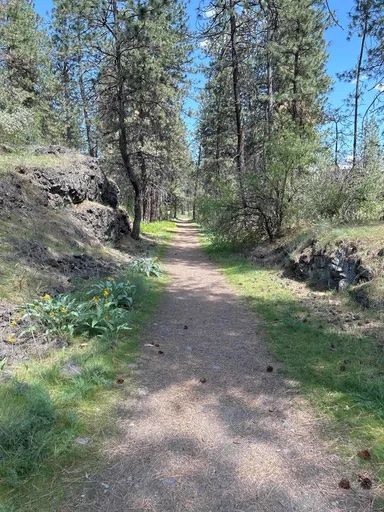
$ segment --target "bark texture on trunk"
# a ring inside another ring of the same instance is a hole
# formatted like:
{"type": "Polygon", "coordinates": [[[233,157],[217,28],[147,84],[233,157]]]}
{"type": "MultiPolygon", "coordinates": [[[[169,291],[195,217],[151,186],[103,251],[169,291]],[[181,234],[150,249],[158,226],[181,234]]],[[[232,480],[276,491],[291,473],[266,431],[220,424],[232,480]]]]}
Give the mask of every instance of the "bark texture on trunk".
{"type": "Polygon", "coordinates": [[[360,87],[361,77],[362,65],[364,54],[368,25],[368,14],[366,14],[361,41],[360,47],[360,51],[356,71],[356,81],[354,97],[354,120],[353,143],[353,147],[352,168],[354,168],[356,164],[357,154],[358,132],[358,117],[359,113],[360,87]]]}
{"type": "Polygon", "coordinates": [[[241,200],[244,208],[246,207],[246,202],[243,182],[245,171],[245,154],[244,131],[240,93],[239,75],[239,60],[237,48],[237,23],[235,9],[235,4],[234,0],[229,0],[230,18],[230,33],[231,55],[232,79],[234,102],[235,115],[236,121],[237,149],[236,160],[237,164],[239,188],[241,200]]]}
{"type": "Polygon", "coordinates": [[[112,7],[116,33],[115,38],[115,55],[116,77],[116,99],[118,120],[119,146],[121,156],[124,168],[132,185],[134,192],[134,217],[133,228],[130,236],[135,239],[140,239],[140,230],[142,215],[142,194],[140,182],[135,173],[131,162],[131,158],[128,149],[128,137],[126,123],[126,97],[124,87],[125,76],[122,64],[122,48],[121,37],[119,31],[118,9],[117,0],[113,0],[112,7]]]}

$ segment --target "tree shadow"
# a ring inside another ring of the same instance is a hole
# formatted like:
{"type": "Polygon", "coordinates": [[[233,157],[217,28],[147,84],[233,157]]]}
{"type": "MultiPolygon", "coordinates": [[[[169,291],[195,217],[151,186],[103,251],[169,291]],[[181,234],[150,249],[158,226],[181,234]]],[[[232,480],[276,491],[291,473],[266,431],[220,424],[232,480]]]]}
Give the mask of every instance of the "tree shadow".
{"type": "MultiPolygon", "coordinates": [[[[357,481],[349,492],[339,489],[338,482],[344,476],[342,463],[333,451],[331,444],[324,441],[324,423],[315,417],[298,392],[300,375],[294,380],[287,377],[281,365],[270,353],[265,342],[262,324],[227,285],[222,277],[183,226],[167,257],[167,264],[172,276],[172,282],[151,325],[143,337],[137,380],[140,388],[128,398],[120,412],[118,439],[107,442],[105,447],[106,467],[102,473],[83,481],[83,491],[60,510],[106,511],[203,512],[294,512],[349,512],[370,510],[373,495],[366,491],[359,491],[357,481]]],[[[273,308],[277,305],[271,302],[263,307],[273,308]]]]}

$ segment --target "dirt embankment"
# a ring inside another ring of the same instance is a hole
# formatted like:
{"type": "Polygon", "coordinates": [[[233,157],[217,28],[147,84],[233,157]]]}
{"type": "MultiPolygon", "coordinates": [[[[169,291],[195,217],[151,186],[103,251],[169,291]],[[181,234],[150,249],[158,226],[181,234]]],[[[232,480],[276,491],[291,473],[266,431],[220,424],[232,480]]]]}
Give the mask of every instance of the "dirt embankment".
{"type": "Polygon", "coordinates": [[[384,310],[384,288],[383,284],[384,264],[384,226],[375,225],[357,228],[344,228],[340,236],[333,236],[332,232],[326,237],[300,236],[296,238],[288,238],[273,245],[258,247],[250,252],[250,257],[256,264],[264,266],[280,266],[283,270],[283,276],[307,283],[312,289],[324,291],[333,290],[338,292],[347,291],[353,299],[363,307],[384,310]],[[356,231],[363,236],[356,237],[356,231]]]}
{"type": "MultiPolygon", "coordinates": [[[[301,323],[312,323],[327,331],[332,332],[336,337],[353,336],[357,342],[369,338],[380,351],[384,345],[384,270],[384,224],[331,228],[326,236],[320,233],[317,237],[300,234],[295,237],[291,236],[276,243],[254,248],[248,256],[256,266],[270,269],[280,285],[287,290],[293,300],[302,310],[296,317],[301,323]]],[[[341,372],[349,364],[347,359],[340,363],[341,372]]],[[[331,341],[329,350],[334,352],[335,348],[331,341]]]]}
{"type": "MultiPolygon", "coordinates": [[[[119,250],[119,245],[128,238],[130,223],[126,213],[119,206],[119,189],[104,173],[96,160],[65,150],[55,151],[48,149],[40,152],[52,151],[52,166],[42,159],[42,165],[36,164],[36,154],[33,159],[33,165],[18,165],[0,174],[0,358],[26,356],[27,335],[19,339],[14,320],[20,304],[47,293],[54,294],[74,288],[79,281],[110,275],[124,267],[131,259],[129,252],[119,250]],[[10,343],[16,337],[18,343],[10,343]]],[[[34,339],[33,343],[36,349],[46,341],[34,339]]]]}

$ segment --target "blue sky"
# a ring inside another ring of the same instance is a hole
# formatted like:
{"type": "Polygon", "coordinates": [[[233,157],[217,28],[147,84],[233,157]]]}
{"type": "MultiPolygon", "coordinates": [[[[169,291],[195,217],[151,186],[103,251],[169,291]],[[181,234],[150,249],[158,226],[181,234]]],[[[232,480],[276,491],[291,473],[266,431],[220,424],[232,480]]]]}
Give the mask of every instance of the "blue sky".
{"type": "MultiPolygon", "coordinates": [[[[337,80],[336,73],[344,71],[353,68],[356,64],[357,57],[359,50],[359,42],[357,38],[347,41],[348,29],[348,12],[353,8],[353,0],[329,0],[329,5],[335,12],[340,24],[344,30],[336,26],[327,30],[326,37],[328,48],[329,57],[327,67],[328,73],[335,82],[332,90],[329,96],[329,103],[334,107],[340,106],[349,93],[353,90],[353,84],[349,84],[337,80]]],[[[203,82],[201,75],[195,75],[191,89],[191,97],[187,102],[187,109],[194,109],[198,106],[195,100],[198,94],[199,85],[203,82]]],[[[197,10],[201,0],[193,0],[187,3],[188,7],[189,23],[192,31],[196,29],[197,25],[197,10]]],[[[36,0],[36,8],[40,15],[45,17],[52,7],[52,0],[36,0]]],[[[193,119],[187,119],[187,124],[189,129],[193,129],[194,124],[193,119]]],[[[367,103],[372,94],[365,98],[367,103]]],[[[198,60],[197,56],[199,52],[196,52],[196,60],[198,60]]]]}

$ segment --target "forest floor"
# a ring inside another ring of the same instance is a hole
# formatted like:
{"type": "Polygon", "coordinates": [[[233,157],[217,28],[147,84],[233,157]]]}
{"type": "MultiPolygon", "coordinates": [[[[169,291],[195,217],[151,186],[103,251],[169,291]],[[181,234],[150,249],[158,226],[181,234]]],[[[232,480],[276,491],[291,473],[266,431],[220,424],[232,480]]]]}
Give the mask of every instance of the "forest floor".
{"type": "Polygon", "coordinates": [[[104,471],[86,475],[80,480],[78,493],[69,497],[60,512],[79,510],[113,512],[142,511],[165,512],[267,511],[280,512],[351,512],[375,510],[373,490],[362,489],[356,478],[357,464],[352,460],[347,461],[335,451],[333,440],[327,436],[326,421],[301,393],[299,379],[291,379],[268,349],[263,325],[201,248],[197,228],[187,223],[179,223],[177,233],[168,251],[165,261],[170,283],[156,314],[141,339],[141,351],[135,371],[138,388],[128,390],[119,407],[118,435],[105,443],[103,457],[106,463],[104,471]],[[343,478],[351,482],[351,489],[343,489],[338,485],[343,478]]]}

